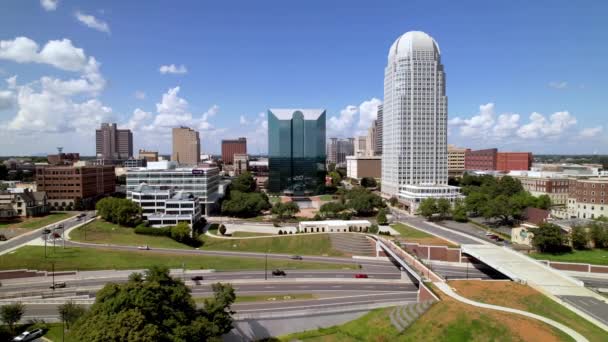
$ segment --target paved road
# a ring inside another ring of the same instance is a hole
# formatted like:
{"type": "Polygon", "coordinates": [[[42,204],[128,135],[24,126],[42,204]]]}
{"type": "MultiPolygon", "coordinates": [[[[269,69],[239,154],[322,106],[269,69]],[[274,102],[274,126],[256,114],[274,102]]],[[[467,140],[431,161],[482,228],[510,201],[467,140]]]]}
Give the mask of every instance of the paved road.
{"type": "MultiPolygon", "coordinates": [[[[9,250],[14,248],[25,244],[41,237],[42,231],[44,228],[49,227],[49,228],[54,226],[57,224],[51,224],[51,225],[37,229],[29,233],[24,234],[13,238],[9,240],[4,242],[0,242],[0,255],[9,250]]],[[[64,228],[65,230],[82,222],[75,217],[63,222],[64,228]]],[[[85,212],[88,217],[81,219],[84,220],[94,217],[94,212],[85,212]]]]}
{"type": "Polygon", "coordinates": [[[430,266],[432,270],[446,279],[455,279],[453,278],[462,279],[474,278],[487,279],[508,279],[507,277],[491,268],[487,267],[476,267],[472,264],[467,267],[465,263],[464,267],[460,266],[455,266],[436,264],[431,263],[430,266]]]}
{"type": "Polygon", "coordinates": [[[573,276],[576,278],[584,282],[586,287],[597,288],[603,288],[608,289],[608,279],[593,278],[587,277],[573,276]]]}
{"type": "Polygon", "coordinates": [[[426,222],[423,218],[405,215],[401,214],[397,212],[392,212],[394,219],[405,224],[407,224],[416,228],[435,235],[440,236],[456,243],[461,244],[482,244],[478,241],[449,231],[450,230],[438,228],[426,222]]]}
{"type": "Polygon", "coordinates": [[[593,317],[604,324],[608,325],[608,305],[605,303],[597,299],[592,297],[574,296],[557,296],[561,299],[570,304],[589,315],[593,317]]]}

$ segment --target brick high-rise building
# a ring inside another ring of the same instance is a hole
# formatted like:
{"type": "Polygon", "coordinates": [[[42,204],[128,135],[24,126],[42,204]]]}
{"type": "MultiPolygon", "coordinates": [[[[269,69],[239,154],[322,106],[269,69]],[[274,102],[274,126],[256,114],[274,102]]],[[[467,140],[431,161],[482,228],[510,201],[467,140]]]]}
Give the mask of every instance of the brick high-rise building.
{"type": "Polygon", "coordinates": [[[227,140],[222,140],[221,152],[222,154],[222,160],[224,164],[234,164],[234,154],[247,154],[247,141],[245,137],[241,137],[237,139],[227,140]]]}
{"type": "Polygon", "coordinates": [[[479,150],[473,151],[468,149],[465,154],[465,170],[490,171],[500,171],[504,172],[520,170],[529,170],[533,160],[532,153],[528,152],[500,152],[495,148],[490,149],[479,150]]]}
{"type": "Polygon", "coordinates": [[[200,158],[200,143],[199,132],[187,127],[181,127],[173,128],[172,130],[173,150],[171,160],[183,165],[188,165],[193,166],[198,165],[200,158]]]}
{"type": "Polygon", "coordinates": [[[116,123],[102,123],[100,129],[96,129],[96,154],[98,159],[115,161],[113,160],[126,160],[133,157],[133,141],[132,132],[128,129],[117,129],[116,123]]]}
{"type": "Polygon", "coordinates": [[[85,202],[92,199],[115,192],[115,179],[114,166],[83,166],[79,167],[67,166],[49,166],[38,168],[36,176],[37,190],[46,192],[49,204],[55,208],[68,206],[78,200],[85,202]]]}
{"type": "Polygon", "coordinates": [[[465,154],[465,170],[486,171],[492,171],[496,170],[497,160],[497,152],[498,154],[496,147],[491,149],[477,150],[467,150],[465,154]]]}
{"type": "Polygon", "coordinates": [[[528,152],[497,152],[497,161],[496,170],[501,171],[528,170],[532,167],[533,158],[532,153],[528,152]]]}

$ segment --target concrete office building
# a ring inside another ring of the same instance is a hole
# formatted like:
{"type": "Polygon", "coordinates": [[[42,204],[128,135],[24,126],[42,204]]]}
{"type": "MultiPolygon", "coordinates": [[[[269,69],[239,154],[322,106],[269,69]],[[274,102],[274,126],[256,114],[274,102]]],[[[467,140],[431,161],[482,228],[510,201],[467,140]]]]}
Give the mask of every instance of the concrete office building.
{"type": "Polygon", "coordinates": [[[360,180],[361,178],[368,177],[379,179],[381,176],[381,156],[346,156],[347,164],[347,177],[360,180]]]}
{"type": "Polygon", "coordinates": [[[377,113],[376,128],[375,155],[382,155],[383,133],[383,105],[379,105],[378,108],[377,113]]]}
{"type": "Polygon", "coordinates": [[[396,197],[404,203],[411,212],[415,212],[421,201],[427,198],[445,198],[451,201],[461,197],[458,187],[448,186],[447,149],[447,102],[444,67],[441,62],[440,50],[434,39],[424,32],[412,31],[400,36],[390,47],[387,65],[385,69],[382,135],[383,144],[382,153],[382,178],[381,189],[384,194],[396,197]]]}
{"type": "Polygon", "coordinates": [[[222,162],[225,164],[233,164],[234,160],[234,154],[247,154],[247,140],[243,137],[239,137],[241,138],[230,140],[222,140],[221,146],[222,162]]]}
{"type": "Polygon", "coordinates": [[[148,162],[154,162],[158,161],[158,152],[156,151],[147,151],[143,149],[140,149],[138,153],[139,159],[143,159],[147,161],[148,162]]]}
{"type": "Polygon", "coordinates": [[[460,148],[453,145],[448,145],[448,175],[451,177],[458,177],[462,176],[465,170],[465,157],[467,149],[465,148],[460,148]]]}
{"type": "Polygon", "coordinates": [[[374,151],[370,150],[371,144],[369,140],[369,136],[358,136],[354,138],[354,156],[372,156],[374,151]]]}
{"type": "Polygon", "coordinates": [[[133,157],[133,139],[132,132],[128,129],[117,129],[116,123],[102,123],[100,128],[96,130],[96,155],[98,160],[107,161],[110,163],[117,161],[126,160],[133,157]]]}
{"type": "Polygon", "coordinates": [[[344,166],[346,163],[346,157],[354,154],[354,138],[339,139],[334,137],[335,138],[330,138],[330,142],[328,143],[327,160],[328,163],[333,163],[339,166],[344,166]]]}
{"type": "Polygon", "coordinates": [[[182,165],[196,166],[199,162],[200,154],[200,143],[199,132],[187,127],[180,127],[172,128],[172,137],[173,147],[171,160],[177,162],[182,165]]]}
{"type": "Polygon", "coordinates": [[[249,158],[247,154],[234,154],[233,157],[234,161],[233,162],[233,166],[235,175],[237,176],[247,171],[248,171],[249,158]]]}
{"type": "Polygon", "coordinates": [[[173,226],[181,222],[187,222],[191,229],[195,223],[200,221],[202,217],[202,208],[200,204],[200,199],[190,193],[182,191],[175,191],[171,189],[162,190],[151,187],[143,182],[131,191],[131,200],[139,205],[142,209],[142,216],[154,227],[173,226]]]}
{"type": "Polygon", "coordinates": [[[74,206],[75,201],[80,201],[85,207],[100,197],[114,193],[116,189],[114,166],[48,166],[37,169],[36,176],[37,190],[46,192],[49,204],[55,208],[65,208],[69,206],[74,206]]]}
{"type": "Polygon", "coordinates": [[[326,170],[326,112],[322,109],[268,109],[268,139],[269,161],[269,172],[268,191],[275,193],[283,193],[287,195],[307,195],[315,193],[320,185],[324,185],[326,170]]]}
{"type": "Polygon", "coordinates": [[[366,149],[366,153],[370,156],[378,155],[376,150],[377,136],[377,120],[373,120],[371,125],[368,130],[368,133],[366,142],[367,144],[366,149]]]}
{"type": "Polygon", "coordinates": [[[177,162],[161,161],[159,162],[151,162],[144,168],[135,168],[127,170],[127,198],[132,199],[132,193],[140,184],[144,183],[152,189],[181,191],[190,193],[199,198],[201,207],[205,216],[217,208],[217,204],[219,197],[218,190],[219,180],[220,180],[218,167],[178,167],[177,162]]]}

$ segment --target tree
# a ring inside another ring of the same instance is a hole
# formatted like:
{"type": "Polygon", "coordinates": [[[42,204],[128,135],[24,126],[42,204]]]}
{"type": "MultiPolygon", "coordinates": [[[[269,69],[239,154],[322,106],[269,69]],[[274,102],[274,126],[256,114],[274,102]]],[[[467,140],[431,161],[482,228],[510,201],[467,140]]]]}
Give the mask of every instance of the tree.
{"type": "Polygon", "coordinates": [[[80,341],[182,341],[219,341],[221,336],[232,329],[232,313],[230,307],[236,298],[232,287],[228,284],[214,284],[212,288],[214,295],[212,299],[206,299],[202,309],[197,308],[188,288],[181,280],[171,278],[168,268],[155,266],[146,271],[145,277],[130,277],[128,282],[123,284],[110,283],[97,293],[96,300],[89,310],[73,327],[72,334],[80,341]]]}
{"type": "Polygon", "coordinates": [[[97,202],[96,207],[99,216],[105,220],[113,223],[128,226],[135,226],[141,223],[141,219],[142,209],[138,204],[127,199],[110,197],[106,197],[97,202]]]}
{"type": "Polygon", "coordinates": [[[378,225],[386,225],[388,224],[388,220],[386,214],[386,209],[382,208],[381,209],[380,208],[376,217],[376,222],[377,220],[378,225]]]}
{"type": "Polygon", "coordinates": [[[12,335],[16,334],[15,333],[14,327],[16,323],[20,321],[25,311],[25,307],[22,303],[18,302],[19,303],[9,304],[0,307],[0,316],[3,322],[8,325],[12,335]]]}
{"type": "Polygon", "coordinates": [[[375,209],[383,208],[385,205],[381,197],[364,188],[356,188],[345,193],[346,205],[354,210],[358,215],[363,216],[370,216],[374,213],[375,209]]]}
{"type": "Polygon", "coordinates": [[[451,204],[449,200],[444,198],[441,198],[436,201],[437,211],[442,218],[443,218],[447,217],[451,210],[451,204]]]}
{"type": "Polygon", "coordinates": [[[265,194],[257,192],[249,192],[251,193],[236,191],[230,191],[230,198],[222,203],[222,211],[225,215],[237,217],[254,217],[258,215],[263,211],[271,208],[268,198],[265,194]]]}
{"type": "Polygon", "coordinates": [[[335,171],[336,165],[335,163],[329,163],[327,169],[328,173],[329,172],[335,171]]]}
{"type": "Polygon", "coordinates": [[[468,217],[467,213],[466,206],[463,202],[463,201],[460,200],[456,202],[452,211],[452,219],[458,222],[466,222],[468,221],[468,217]]]}
{"type": "Polygon", "coordinates": [[[5,164],[0,163],[0,180],[6,180],[8,177],[8,170],[5,164]]]}
{"type": "Polygon", "coordinates": [[[292,218],[296,214],[300,211],[299,206],[295,202],[291,201],[286,203],[278,202],[272,207],[271,212],[274,215],[280,220],[292,218]]]}
{"type": "Polygon", "coordinates": [[[395,206],[399,203],[397,198],[394,196],[392,196],[389,200],[389,202],[391,206],[395,206]]]}
{"type": "Polygon", "coordinates": [[[226,229],[225,225],[221,224],[219,227],[219,231],[221,235],[225,235],[226,231],[226,229]]]}
{"type": "Polygon", "coordinates": [[[58,306],[58,311],[62,321],[66,323],[66,328],[69,330],[72,325],[81,317],[86,313],[86,309],[83,307],[74,303],[74,302],[70,300],[65,303],[58,306]]]}
{"type": "Polygon", "coordinates": [[[342,177],[340,173],[336,171],[331,171],[333,172],[329,172],[328,176],[331,178],[331,182],[333,186],[339,186],[342,180],[342,177]]]}
{"type": "Polygon", "coordinates": [[[571,239],[573,248],[578,250],[587,249],[588,247],[589,240],[589,236],[586,231],[585,228],[578,226],[574,226],[571,232],[571,239]]]}
{"type": "Polygon", "coordinates": [[[480,215],[483,210],[485,203],[486,205],[487,198],[484,193],[478,192],[470,192],[465,199],[465,203],[467,211],[472,213],[474,217],[480,215]]]}
{"type": "Polygon", "coordinates": [[[428,219],[429,221],[433,216],[434,214],[438,213],[437,202],[435,198],[425,198],[420,204],[418,208],[417,214],[422,216],[428,219]]]}
{"type": "Polygon", "coordinates": [[[377,185],[377,183],[375,179],[371,177],[365,177],[361,179],[361,186],[365,187],[366,188],[376,187],[377,185]]]}
{"type": "Polygon", "coordinates": [[[238,191],[244,193],[248,193],[256,191],[256,183],[251,173],[249,172],[244,172],[235,178],[232,182],[230,186],[230,191],[238,191]]]}
{"type": "Polygon", "coordinates": [[[590,226],[590,236],[595,248],[608,248],[608,227],[599,223],[594,222],[590,226]]]}
{"type": "Polygon", "coordinates": [[[172,227],[171,228],[171,238],[176,241],[181,242],[186,242],[190,239],[190,235],[191,231],[189,226],[188,223],[184,222],[180,222],[176,225],[172,227]]]}
{"type": "Polygon", "coordinates": [[[368,228],[368,232],[373,234],[377,234],[379,230],[379,228],[377,224],[373,224],[368,228]]]}
{"type": "Polygon", "coordinates": [[[564,250],[564,245],[566,241],[560,227],[554,224],[548,223],[541,223],[538,228],[534,230],[532,241],[533,245],[542,252],[547,252],[551,253],[560,252],[564,250]]]}
{"type": "Polygon", "coordinates": [[[552,204],[551,199],[548,195],[540,195],[537,199],[535,207],[538,208],[546,210],[550,209],[552,204]]]}

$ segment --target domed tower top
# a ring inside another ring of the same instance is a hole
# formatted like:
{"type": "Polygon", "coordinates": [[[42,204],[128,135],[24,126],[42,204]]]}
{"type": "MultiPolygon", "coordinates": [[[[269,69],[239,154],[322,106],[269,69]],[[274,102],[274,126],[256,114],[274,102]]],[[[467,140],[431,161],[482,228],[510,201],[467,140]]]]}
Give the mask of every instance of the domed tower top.
{"type": "Polygon", "coordinates": [[[438,44],[431,36],[424,32],[420,31],[410,31],[397,38],[390,48],[388,56],[389,61],[395,58],[404,57],[409,57],[412,53],[412,51],[431,51],[440,54],[440,50],[438,44]]]}

